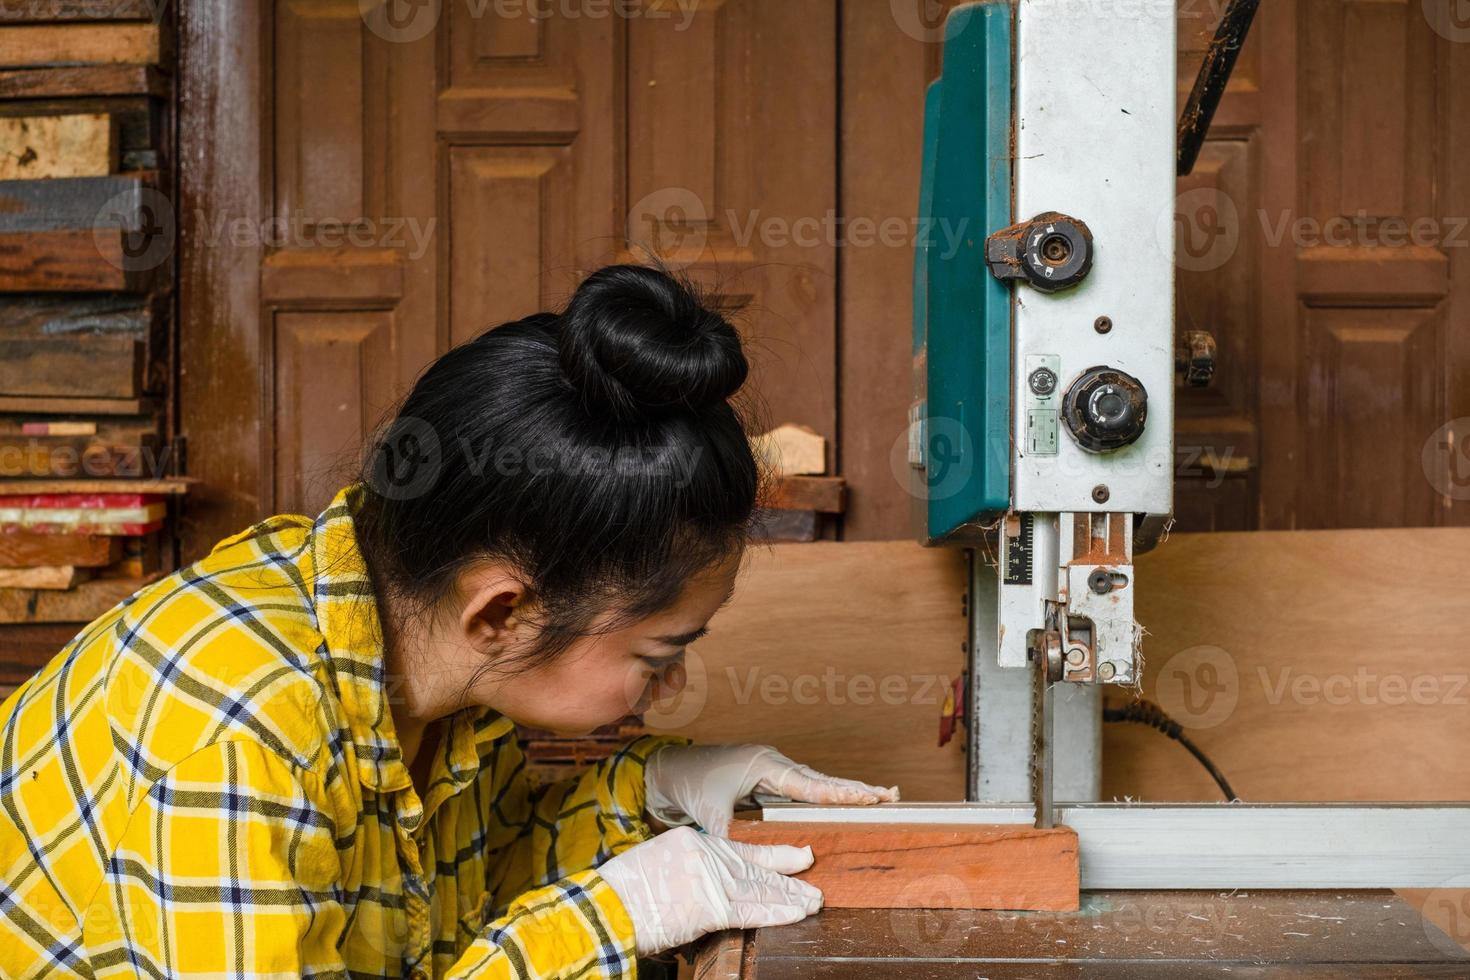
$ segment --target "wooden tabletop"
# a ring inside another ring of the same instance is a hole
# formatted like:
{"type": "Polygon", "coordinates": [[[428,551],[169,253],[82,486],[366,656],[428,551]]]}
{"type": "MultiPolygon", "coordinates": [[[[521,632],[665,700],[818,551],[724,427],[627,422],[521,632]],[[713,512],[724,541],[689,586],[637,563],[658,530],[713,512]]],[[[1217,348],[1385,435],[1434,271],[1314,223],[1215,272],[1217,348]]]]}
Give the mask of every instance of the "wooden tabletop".
{"type": "Polygon", "coordinates": [[[823,980],[840,977],[867,980],[1012,980],[1068,977],[1107,980],[1210,977],[1256,978],[1420,977],[1470,977],[1470,955],[1391,892],[1088,892],[1078,913],[1031,913],[980,911],[830,909],[793,926],[712,936],[695,961],[696,980],[823,980]]]}

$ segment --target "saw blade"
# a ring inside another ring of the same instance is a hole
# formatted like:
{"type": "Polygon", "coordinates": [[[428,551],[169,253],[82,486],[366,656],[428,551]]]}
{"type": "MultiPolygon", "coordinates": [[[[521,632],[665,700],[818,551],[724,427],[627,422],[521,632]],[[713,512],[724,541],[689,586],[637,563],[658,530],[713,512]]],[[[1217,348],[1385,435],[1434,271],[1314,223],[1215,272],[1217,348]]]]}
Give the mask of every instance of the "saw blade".
{"type": "Polygon", "coordinates": [[[1035,809],[1035,827],[1042,829],[1051,828],[1054,822],[1053,795],[1053,745],[1051,721],[1053,702],[1052,685],[1048,678],[1047,658],[1043,649],[1036,651],[1032,672],[1032,698],[1031,713],[1032,731],[1031,796],[1035,809]]]}

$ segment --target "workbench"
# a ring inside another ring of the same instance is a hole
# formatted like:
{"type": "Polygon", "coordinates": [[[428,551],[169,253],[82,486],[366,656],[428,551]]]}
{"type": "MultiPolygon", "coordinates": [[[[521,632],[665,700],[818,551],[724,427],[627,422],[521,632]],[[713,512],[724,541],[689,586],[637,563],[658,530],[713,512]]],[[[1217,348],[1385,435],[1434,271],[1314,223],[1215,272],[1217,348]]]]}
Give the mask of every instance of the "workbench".
{"type": "Polygon", "coordinates": [[[1268,978],[1470,978],[1470,955],[1391,891],[1084,891],[1079,913],[1038,913],[997,911],[829,909],[793,926],[718,934],[708,939],[695,958],[695,980],[777,980],[843,978],[866,980],[1031,980],[1086,977],[1101,980],[1178,980],[1197,977],[1268,978]]]}

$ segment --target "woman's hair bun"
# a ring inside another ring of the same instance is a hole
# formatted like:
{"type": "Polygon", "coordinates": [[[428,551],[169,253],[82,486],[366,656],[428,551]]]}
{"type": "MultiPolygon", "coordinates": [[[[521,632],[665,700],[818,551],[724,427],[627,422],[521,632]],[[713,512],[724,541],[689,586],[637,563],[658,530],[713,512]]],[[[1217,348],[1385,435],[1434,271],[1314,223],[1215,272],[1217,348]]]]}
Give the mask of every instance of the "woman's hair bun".
{"type": "Polygon", "coordinates": [[[689,286],[662,270],[626,264],[604,267],[584,280],[561,315],[558,333],[561,371],[592,411],[610,411],[617,419],[628,420],[681,410],[695,411],[723,403],[739,389],[747,377],[748,365],[738,334],[724,317],[704,305],[689,286]]]}

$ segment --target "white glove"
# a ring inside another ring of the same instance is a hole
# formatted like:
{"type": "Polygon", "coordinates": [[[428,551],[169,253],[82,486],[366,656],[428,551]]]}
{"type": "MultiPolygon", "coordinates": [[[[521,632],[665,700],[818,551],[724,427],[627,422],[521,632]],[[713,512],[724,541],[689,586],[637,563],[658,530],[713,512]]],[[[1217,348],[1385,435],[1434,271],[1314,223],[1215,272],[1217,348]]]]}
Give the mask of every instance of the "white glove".
{"type": "Polygon", "coordinates": [[[745,844],[709,836],[684,826],[664,833],[612,857],[597,870],[617,893],[634,924],[636,953],[646,956],[687,943],[707,933],[730,928],[756,928],[794,923],[820,910],[823,896],[816,887],[787,876],[811,867],[813,859],[810,847],[745,844]]]}
{"type": "Polygon", "coordinates": [[[668,826],[695,823],[711,834],[727,836],[735,805],[758,790],[783,795],[793,800],[812,803],[849,805],[899,801],[898,787],[884,788],[825,775],[791,760],[772,747],[757,745],[668,745],[654,752],[645,767],[646,805],[647,813],[668,826]]]}

